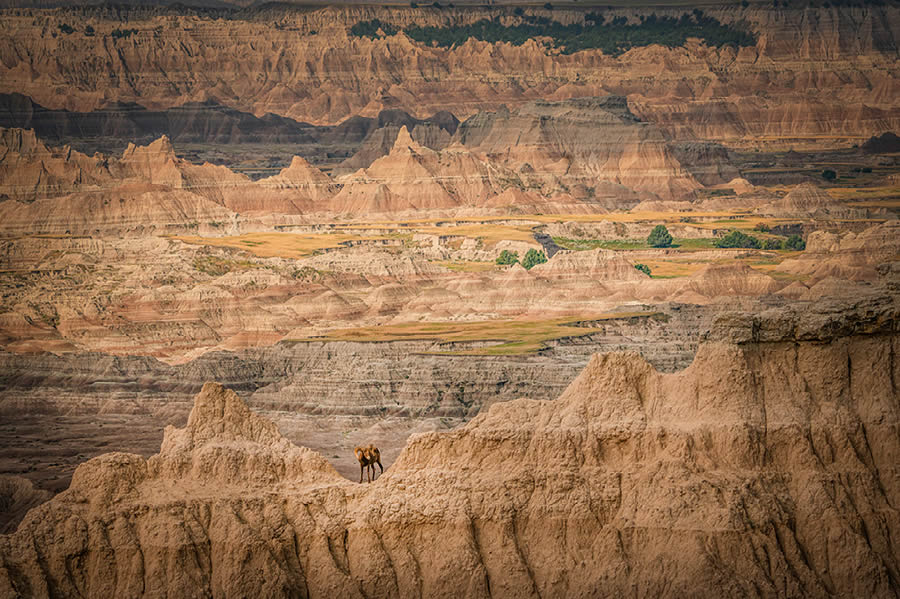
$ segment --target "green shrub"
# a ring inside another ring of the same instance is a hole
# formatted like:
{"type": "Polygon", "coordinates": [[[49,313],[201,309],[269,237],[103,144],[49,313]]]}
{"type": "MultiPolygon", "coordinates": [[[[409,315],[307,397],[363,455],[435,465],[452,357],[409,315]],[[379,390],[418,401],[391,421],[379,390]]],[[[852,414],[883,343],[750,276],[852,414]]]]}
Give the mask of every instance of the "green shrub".
{"type": "Polygon", "coordinates": [[[781,249],[783,245],[783,241],[776,238],[769,238],[764,240],[763,245],[763,249],[770,250],[776,250],[781,249]]]}
{"type": "Polygon", "coordinates": [[[635,269],[636,269],[644,273],[649,276],[651,275],[651,271],[650,267],[642,263],[638,263],[634,264],[635,269]]]}
{"type": "Polygon", "coordinates": [[[650,233],[647,239],[647,243],[652,247],[661,248],[670,247],[673,240],[672,236],[664,225],[657,225],[650,233]]]}
{"type": "Polygon", "coordinates": [[[74,32],[75,30],[74,28],[69,25],[65,23],[61,23],[58,27],[61,32],[66,34],[68,35],[74,32]]]}
{"type": "Polygon", "coordinates": [[[538,264],[547,262],[547,258],[543,251],[539,251],[534,249],[529,249],[522,262],[523,267],[530,270],[530,269],[538,264]]]}
{"type": "Polygon", "coordinates": [[[837,174],[834,170],[828,169],[824,169],[821,174],[822,178],[828,181],[832,181],[837,178],[837,174]]]}
{"type": "Polygon", "coordinates": [[[800,251],[805,250],[805,241],[798,235],[794,234],[785,239],[782,245],[782,249],[793,251],[800,251]]]}
{"type": "Polygon", "coordinates": [[[510,265],[515,264],[519,262],[517,252],[511,252],[508,250],[503,250],[498,257],[495,262],[499,265],[510,265]]]}
{"type": "Polygon", "coordinates": [[[760,243],[756,237],[750,236],[740,231],[734,230],[715,242],[715,246],[719,248],[743,248],[760,249],[760,243]]]}
{"type": "Polygon", "coordinates": [[[769,226],[763,222],[759,222],[754,228],[755,231],[767,233],[771,230],[769,226]]]}

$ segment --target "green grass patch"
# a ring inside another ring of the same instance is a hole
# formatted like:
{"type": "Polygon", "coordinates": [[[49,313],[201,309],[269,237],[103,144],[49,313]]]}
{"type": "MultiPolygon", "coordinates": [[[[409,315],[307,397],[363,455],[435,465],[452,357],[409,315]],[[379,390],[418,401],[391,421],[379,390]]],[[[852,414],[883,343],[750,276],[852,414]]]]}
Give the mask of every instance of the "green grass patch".
{"type": "Polygon", "coordinates": [[[238,260],[213,256],[197,256],[193,262],[193,267],[197,270],[211,276],[222,276],[230,272],[235,271],[247,270],[260,267],[258,265],[248,260],[238,260]]]}
{"type": "MultiPolygon", "coordinates": [[[[621,250],[633,250],[654,249],[644,240],[607,240],[585,239],[574,239],[562,237],[554,237],[553,241],[562,248],[577,251],[583,251],[596,249],[621,250]]],[[[670,248],[684,250],[714,249],[715,238],[693,238],[687,239],[675,238],[670,248]]]]}
{"type": "Polygon", "coordinates": [[[656,316],[654,312],[631,312],[627,313],[610,313],[578,318],[572,317],[543,320],[500,320],[465,322],[404,323],[332,330],[323,335],[311,338],[288,340],[294,342],[327,341],[379,342],[420,340],[447,343],[483,342],[492,344],[484,347],[459,351],[433,352],[438,354],[457,355],[514,355],[534,353],[544,348],[546,342],[566,337],[586,336],[603,331],[600,327],[578,326],[587,319],[590,323],[626,318],[656,316]]]}

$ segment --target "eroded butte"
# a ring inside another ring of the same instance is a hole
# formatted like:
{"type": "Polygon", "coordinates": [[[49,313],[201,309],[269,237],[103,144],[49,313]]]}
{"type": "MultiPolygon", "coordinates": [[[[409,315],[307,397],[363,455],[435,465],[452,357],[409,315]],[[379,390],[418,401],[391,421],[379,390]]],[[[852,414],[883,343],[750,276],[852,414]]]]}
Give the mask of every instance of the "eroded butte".
{"type": "Polygon", "coordinates": [[[0,14],[0,597],[216,596],[505,597],[648,596],[895,597],[899,594],[897,320],[900,250],[900,89],[898,65],[900,10],[895,2],[739,2],[701,6],[473,5],[275,5],[35,7],[23,0],[0,14]],[[360,484],[355,446],[377,445],[386,472],[371,484],[360,484]]]}

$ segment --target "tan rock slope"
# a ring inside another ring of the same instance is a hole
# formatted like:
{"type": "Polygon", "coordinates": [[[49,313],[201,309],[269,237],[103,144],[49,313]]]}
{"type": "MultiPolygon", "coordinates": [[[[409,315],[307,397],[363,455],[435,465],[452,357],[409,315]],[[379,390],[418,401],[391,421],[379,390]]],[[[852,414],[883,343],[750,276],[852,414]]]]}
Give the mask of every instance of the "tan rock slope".
{"type": "Polygon", "coordinates": [[[866,218],[868,212],[864,209],[854,209],[843,205],[836,201],[825,191],[810,183],[803,183],[796,186],[783,197],[761,207],[757,211],[762,214],[783,218],[802,218],[837,219],[866,218]]]}
{"type": "Polygon", "coordinates": [[[597,354],[579,378],[555,401],[519,400],[496,404],[460,430],[416,435],[390,469],[373,485],[359,485],[342,479],[320,455],[288,443],[269,422],[253,414],[235,394],[212,383],[202,388],[185,429],[167,428],[160,454],[147,460],[128,454],[107,454],[79,467],[69,490],[30,512],[14,535],[0,537],[0,596],[158,596],[461,597],[515,596],[566,597],[604,595],[690,596],[895,597],[900,575],[896,538],[900,532],[900,424],[897,301],[884,299],[806,310],[720,317],[689,369],[660,375],[636,354],[597,354]]]}
{"type": "Polygon", "coordinates": [[[281,173],[255,182],[221,165],[194,164],[177,156],[169,139],[164,136],[146,146],[129,145],[120,157],[86,156],[67,147],[47,148],[31,131],[0,129],[0,230],[8,234],[37,233],[89,234],[123,232],[160,232],[189,228],[218,233],[236,228],[246,221],[274,224],[302,215],[334,213],[361,215],[444,211],[586,213],[636,204],[636,190],[671,198],[700,186],[672,157],[658,131],[628,115],[622,98],[602,98],[556,103],[536,103],[531,107],[543,111],[538,117],[523,109],[514,120],[490,113],[472,123],[458,141],[438,152],[416,142],[405,126],[399,129],[389,153],[362,169],[334,180],[297,155],[281,173]],[[577,130],[593,126],[589,141],[573,143],[577,130]],[[533,132],[520,139],[507,139],[515,126],[533,132]],[[511,143],[502,157],[495,143],[511,143]]]}

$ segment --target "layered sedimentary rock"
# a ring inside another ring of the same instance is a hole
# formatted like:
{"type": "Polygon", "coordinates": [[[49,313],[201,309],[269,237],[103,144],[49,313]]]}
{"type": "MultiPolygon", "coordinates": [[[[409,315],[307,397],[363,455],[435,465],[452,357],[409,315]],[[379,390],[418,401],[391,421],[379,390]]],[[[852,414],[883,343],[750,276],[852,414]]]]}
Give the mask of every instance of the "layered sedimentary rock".
{"type": "Polygon", "coordinates": [[[599,180],[620,184],[632,190],[650,192],[668,197],[683,195],[701,186],[675,159],[660,131],[646,122],[641,122],[629,111],[626,99],[617,95],[600,98],[584,98],[553,102],[539,101],[526,104],[513,111],[480,114],[462,123],[456,137],[466,147],[477,153],[491,157],[517,173],[527,187],[553,188],[563,182],[572,185],[590,186],[599,180]]]}
{"type": "Polygon", "coordinates": [[[759,208],[758,213],[783,218],[856,219],[866,218],[869,214],[865,208],[851,208],[843,205],[836,201],[825,191],[810,183],[802,183],[792,188],[784,197],[769,203],[759,208]]]}
{"type": "MultiPolygon", "coordinates": [[[[519,46],[471,40],[447,49],[414,42],[402,33],[375,39],[353,37],[347,32],[356,23],[376,18],[395,27],[464,25],[495,14],[507,25],[522,22],[512,11],[355,7],[306,10],[275,9],[263,14],[220,19],[191,13],[159,15],[151,11],[117,14],[42,11],[6,14],[0,42],[0,91],[24,93],[48,108],[86,111],[120,102],[136,102],[153,110],[211,100],[258,116],[272,113],[315,124],[335,124],[355,114],[375,117],[384,108],[403,108],[420,119],[445,109],[462,119],[478,111],[540,98],[565,98],[612,93],[628,96],[632,112],[656,124],[674,139],[711,139],[750,146],[760,137],[785,141],[834,139],[839,143],[900,129],[897,110],[898,84],[895,69],[899,12],[894,5],[783,7],[755,4],[744,9],[731,4],[703,9],[725,24],[745,23],[759,38],[755,46],[713,48],[693,40],[681,47],[643,46],[613,57],[595,49],[560,55],[535,39],[519,46]],[[62,23],[77,29],[70,34],[60,33],[62,23]],[[111,75],[102,77],[92,75],[98,68],[111,75]],[[94,35],[84,34],[87,23],[93,26],[94,35]]],[[[526,14],[571,23],[585,23],[585,11],[528,9],[526,14]]],[[[605,9],[604,18],[624,17],[634,24],[651,9],[605,9]]],[[[656,15],[680,17],[684,10],[653,8],[656,15]]]]}
{"type": "Polygon", "coordinates": [[[107,454],[79,467],[69,490],[29,513],[14,535],[0,537],[0,589],[5,594],[106,596],[203,593],[225,596],[262,593],[268,596],[573,596],[638,592],[663,596],[753,594],[804,596],[894,596],[900,567],[893,542],[900,525],[894,506],[900,493],[898,431],[897,304],[883,301],[749,317],[737,314],[719,319],[688,370],[661,375],[635,354],[598,354],[558,400],[499,402],[460,430],[414,436],[397,460],[374,485],[359,485],[342,479],[322,456],[284,440],[272,423],[252,413],[236,394],[212,383],[203,387],[184,429],[168,428],[159,454],[147,460],[128,454],[107,454]]]}
{"type": "Polygon", "coordinates": [[[876,281],[882,276],[890,276],[900,257],[900,222],[888,221],[858,233],[849,232],[839,233],[824,231],[815,231],[809,235],[805,252],[778,265],[777,270],[786,273],[806,276],[811,284],[829,277],[859,281],[876,281]]]}

